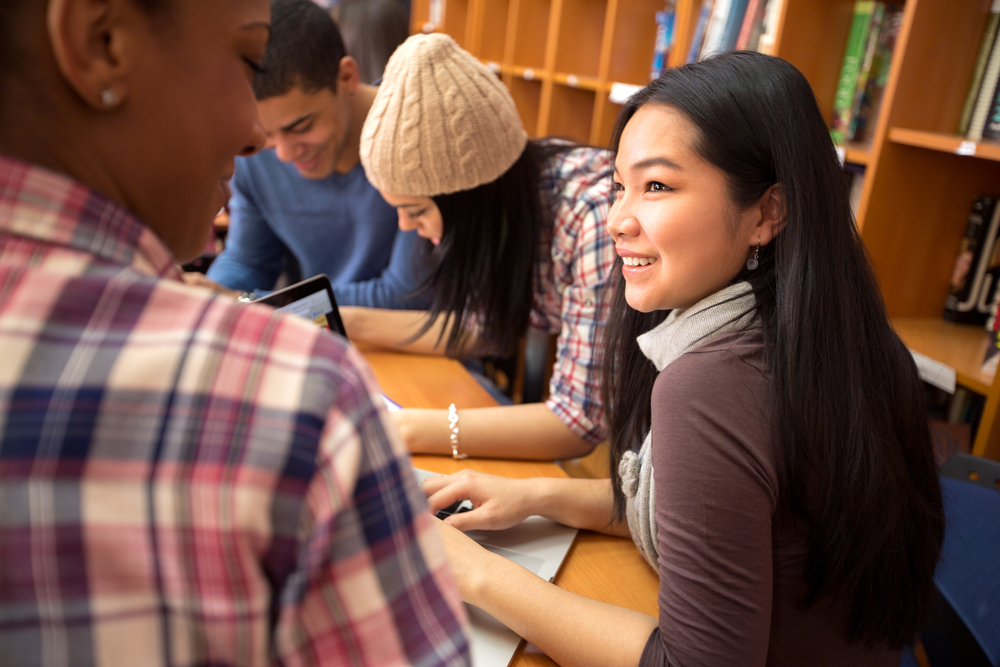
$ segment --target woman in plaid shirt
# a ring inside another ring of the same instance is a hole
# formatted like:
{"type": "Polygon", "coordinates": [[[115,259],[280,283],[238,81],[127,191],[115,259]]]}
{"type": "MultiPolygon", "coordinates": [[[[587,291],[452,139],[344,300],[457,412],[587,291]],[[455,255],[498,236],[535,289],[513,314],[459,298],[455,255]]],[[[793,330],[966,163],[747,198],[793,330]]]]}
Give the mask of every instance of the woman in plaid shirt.
{"type": "Polygon", "coordinates": [[[604,228],[611,192],[612,158],[607,151],[550,141],[529,141],[511,97],[493,73],[444,34],[412,36],[391,58],[361,137],[361,159],[369,180],[399,212],[399,228],[424,236],[428,279],[435,298],[429,313],[348,308],[341,309],[351,339],[426,353],[463,357],[472,354],[512,354],[530,324],[559,337],[547,402],[460,411],[402,410],[393,415],[411,452],[549,460],[583,456],[605,438],[597,372],[602,308],[614,259],[613,243],[604,228]],[[461,428],[458,437],[448,430],[453,423],[461,428]]]}
{"type": "Polygon", "coordinates": [[[268,0],[4,0],[0,5],[0,621],[0,663],[20,665],[468,665],[466,619],[437,532],[363,360],[343,342],[306,322],[259,306],[244,306],[183,283],[174,263],[191,259],[204,247],[213,216],[222,206],[236,154],[251,154],[264,143],[250,84],[270,36],[268,0]]]}

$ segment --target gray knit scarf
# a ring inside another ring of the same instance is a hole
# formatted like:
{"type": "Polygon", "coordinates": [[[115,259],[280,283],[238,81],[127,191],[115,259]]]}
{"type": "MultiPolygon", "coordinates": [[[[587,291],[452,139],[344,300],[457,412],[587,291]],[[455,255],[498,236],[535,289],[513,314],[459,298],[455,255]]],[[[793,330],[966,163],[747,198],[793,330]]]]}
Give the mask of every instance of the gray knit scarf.
{"type": "MultiPolygon", "coordinates": [[[[755,302],[749,283],[742,282],[726,288],[704,299],[687,310],[673,310],[664,322],[637,338],[638,345],[645,356],[661,371],[684,353],[707,342],[720,335],[755,328],[755,313],[748,311],[754,307],[755,302]]],[[[651,434],[647,434],[638,454],[632,451],[625,452],[617,468],[626,500],[626,515],[632,539],[650,566],[656,571],[658,558],[654,484],[651,451],[651,434]]]]}

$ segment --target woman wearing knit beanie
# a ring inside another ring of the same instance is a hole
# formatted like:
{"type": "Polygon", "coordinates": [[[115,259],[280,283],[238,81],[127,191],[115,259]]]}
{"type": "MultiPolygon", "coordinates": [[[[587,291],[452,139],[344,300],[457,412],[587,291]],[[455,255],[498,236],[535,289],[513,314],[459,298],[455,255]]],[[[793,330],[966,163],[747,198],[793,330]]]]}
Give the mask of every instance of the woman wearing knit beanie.
{"type": "Polygon", "coordinates": [[[411,452],[549,460],[582,456],[605,438],[597,375],[599,325],[608,277],[617,255],[604,226],[610,200],[612,160],[608,151],[551,141],[529,141],[510,95],[494,74],[446,35],[412,36],[393,54],[362,132],[360,152],[368,179],[399,212],[399,225],[427,239],[425,265],[434,300],[430,313],[344,308],[345,323],[351,339],[418,352],[466,356],[473,354],[512,354],[530,324],[560,336],[547,403],[452,411],[404,410],[393,414],[411,452]],[[460,438],[451,439],[451,425],[460,419],[460,438]]]}

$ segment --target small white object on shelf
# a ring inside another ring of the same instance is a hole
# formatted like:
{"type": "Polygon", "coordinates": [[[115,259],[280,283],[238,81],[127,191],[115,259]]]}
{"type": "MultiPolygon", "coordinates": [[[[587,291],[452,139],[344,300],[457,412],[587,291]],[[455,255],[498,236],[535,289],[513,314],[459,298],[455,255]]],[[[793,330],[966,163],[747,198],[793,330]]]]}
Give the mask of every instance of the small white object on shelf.
{"type": "Polygon", "coordinates": [[[609,95],[609,101],[614,104],[622,105],[626,102],[628,98],[643,88],[643,86],[616,82],[612,84],[609,95]]]}
{"type": "Polygon", "coordinates": [[[949,393],[954,394],[957,386],[957,374],[955,369],[911,349],[910,352],[913,357],[920,376],[924,381],[949,393]]]}
{"type": "Polygon", "coordinates": [[[956,154],[962,156],[974,156],[976,153],[977,146],[976,142],[972,141],[962,141],[957,150],[956,149],[956,154]]]}

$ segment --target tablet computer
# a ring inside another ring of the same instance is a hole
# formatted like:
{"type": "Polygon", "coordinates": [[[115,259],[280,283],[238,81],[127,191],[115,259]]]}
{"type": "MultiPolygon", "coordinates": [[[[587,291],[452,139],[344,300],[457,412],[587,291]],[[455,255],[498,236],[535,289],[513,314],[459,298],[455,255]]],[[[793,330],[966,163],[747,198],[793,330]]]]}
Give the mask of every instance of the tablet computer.
{"type": "Polygon", "coordinates": [[[258,298],[255,302],[269,305],[280,311],[290,313],[310,320],[323,327],[346,338],[346,333],[328,276],[321,274],[258,298]]]}

